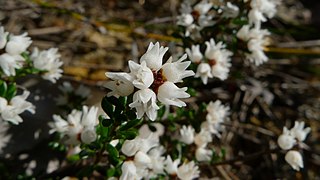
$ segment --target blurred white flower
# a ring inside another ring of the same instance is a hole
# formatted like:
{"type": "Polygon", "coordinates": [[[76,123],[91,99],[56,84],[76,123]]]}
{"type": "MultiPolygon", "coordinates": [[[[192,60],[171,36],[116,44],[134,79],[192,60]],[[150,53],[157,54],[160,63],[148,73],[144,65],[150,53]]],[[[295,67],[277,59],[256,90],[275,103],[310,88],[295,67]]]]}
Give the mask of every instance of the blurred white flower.
{"type": "Polygon", "coordinates": [[[191,180],[199,177],[200,173],[199,168],[200,167],[196,166],[194,161],[191,161],[187,163],[184,163],[180,166],[179,167],[177,173],[177,175],[180,179],[185,180],[191,180]]]}
{"type": "Polygon", "coordinates": [[[253,63],[257,66],[258,66],[268,61],[268,57],[265,55],[264,50],[263,52],[265,40],[263,39],[250,39],[247,44],[248,48],[251,53],[250,54],[246,54],[246,58],[252,63],[253,63]]]}
{"type": "Polygon", "coordinates": [[[149,156],[145,152],[139,151],[135,154],[134,158],[134,162],[136,166],[143,167],[150,167],[151,165],[151,160],[149,156]]]}
{"type": "Polygon", "coordinates": [[[7,42],[7,37],[8,39],[9,32],[5,32],[4,29],[4,28],[2,25],[0,28],[0,49],[3,49],[5,46],[7,42]]]}
{"type": "Polygon", "coordinates": [[[178,166],[180,163],[180,159],[177,159],[173,161],[170,155],[168,155],[164,163],[165,164],[165,168],[164,168],[167,173],[171,175],[176,175],[178,171],[178,166]]]}
{"type": "Polygon", "coordinates": [[[302,122],[295,121],[294,127],[291,129],[290,130],[290,134],[296,138],[299,140],[297,141],[304,141],[311,130],[311,128],[310,127],[304,128],[305,124],[302,120],[302,122]]]}
{"type": "Polygon", "coordinates": [[[180,130],[180,141],[184,143],[189,145],[193,143],[194,141],[194,135],[195,131],[193,127],[189,125],[188,127],[184,125],[183,125],[181,129],[180,130]]]}
{"type": "Polygon", "coordinates": [[[205,52],[205,56],[208,60],[208,63],[211,65],[212,69],[212,75],[215,77],[220,78],[218,79],[223,80],[227,79],[229,71],[230,71],[231,63],[230,64],[231,59],[230,59],[233,53],[225,48],[225,44],[224,44],[221,42],[215,43],[214,39],[211,38],[210,41],[205,42],[207,47],[205,52]]]}
{"type": "Polygon", "coordinates": [[[133,161],[126,161],[122,164],[121,169],[121,171],[122,173],[119,179],[120,180],[136,180],[140,179],[140,178],[137,173],[137,168],[134,163],[133,161]]]}
{"type": "Polygon", "coordinates": [[[129,157],[133,156],[138,152],[140,147],[141,139],[137,138],[136,138],[132,140],[125,140],[121,148],[121,152],[127,156],[129,157]]]}
{"type": "Polygon", "coordinates": [[[210,102],[207,107],[208,114],[206,116],[206,121],[202,123],[201,127],[209,131],[213,134],[218,135],[216,136],[220,137],[220,135],[219,131],[223,130],[223,129],[220,124],[225,121],[227,117],[229,114],[229,109],[231,109],[227,106],[222,105],[221,101],[220,100],[216,100],[215,102],[210,101],[210,102]]]}
{"type": "Polygon", "coordinates": [[[291,150],[286,153],[285,158],[286,161],[294,170],[299,171],[301,167],[302,168],[304,167],[302,155],[297,151],[293,150],[291,150]]]}
{"type": "Polygon", "coordinates": [[[212,142],[212,136],[210,132],[202,128],[200,132],[196,134],[194,140],[195,144],[199,147],[204,147],[210,142],[212,142]]]}
{"type": "Polygon", "coordinates": [[[200,162],[202,161],[206,161],[207,162],[211,160],[213,152],[211,150],[207,149],[206,149],[203,147],[198,147],[196,150],[195,157],[196,155],[196,160],[200,162]]]}
{"type": "Polygon", "coordinates": [[[200,51],[200,45],[192,45],[191,50],[188,48],[186,48],[186,51],[190,60],[195,63],[200,63],[203,57],[202,53],[200,51]]]}
{"type": "Polygon", "coordinates": [[[68,144],[76,145],[80,143],[81,142],[88,144],[96,140],[96,136],[97,137],[95,128],[98,123],[97,118],[97,114],[98,108],[94,106],[93,106],[89,108],[87,106],[83,106],[82,111],[74,110],[69,114],[68,115],[67,120],[64,120],[61,116],[57,115],[53,115],[53,120],[55,121],[48,123],[51,128],[50,133],[57,132],[58,132],[63,136],[66,138],[65,143],[68,144]]]}
{"type": "Polygon", "coordinates": [[[7,53],[3,53],[5,54],[0,55],[0,65],[4,74],[7,76],[15,76],[16,74],[15,69],[18,69],[22,67],[24,60],[22,56],[18,55],[11,55],[7,53]]]}
{"type": "Polygon", "coordinates": [[[61,55],[58,53],[58,49],[56,48],[51,48],[47,50],[39,51],[38,47],[37,49],[36,47],[33,52],[30,57],[30,58],[33,62],[34,67],[40,70],[45,71],[43,75],[42,76],[43,78],[52,82],[52,83],[56,83],[56,82],[62,75],[63,69],[62,71],[61,67],[63,64],[63,63],[60,59],[61,55]]]}
{"type": "Polygon", "coordinates": [[[205,27],[206,27],[210,26],[214,24],[212,17],[209,12],[213,5],[212,3],[207,1],[208,0],[202,0],[202,1],[196,4],[192,7],[191,2],[186,1],[181,4],[181,6],[180,10],[181,14],[177,17],[177,24],[186,28],[185,36],[191,36],[191,38],[198,38],[200,35],[200,31],[205,27]]]}
{"type": "Polygon", "coordinates": [[[208,80],[208,78],[213,78],[213,76],[211,72],[211,66],[207,63],[202,63],[198,65],[196,74],[195,75],[196,79],[197,77],[201,77],[201,79],[203,83],[203,84],[207,84],[208,80]]]}
{"type": "Polygon", "coordinates": [[[0,120],[0,154],[2,154],[3,150],[3,148],[5,148],[10,140],[11,139],[11,135],[7,132],[9,128],[9,124],[7,122],[0,120]]]}
{"type": "Polygon", "coordinates": [[[18,115],[25,111],[28,111],[33,114],[35,113],[35,106],[31,103],[27,101],[26,100],[30,93],[29,91],[24,91],[22,95],[19,95],[12,98],[8,104],[8,102],[5,98],[1,97],[0,98],[0,111],[2,119],[8,121],[12,122],[14,124],[18,124],[22,122],[23,121],[21,117],[18,115]]]}
{"type": "Polygon", "coordinates": [[[30,45],[32,43],[31,38],[27,36],[28,34],[26,33],[24,33],[20,35],[9,35],[9,39],[6,45],[6,52],[10,54],[11,55],[19,55],[23,52],[27,50],[27,49],[30,45]]]}
{"type": "Polygon", "coordinates": [[[288,150],[292,148],[296,143],[295,137],[291,135],[289,130],[285,127],[284,126],[282,134],[279,136],[277,141],[279,146],[280,146],[280,148],[284,150],[288,150]]]}
{"type": "Polygon", "coordinates": [[[228,1],[225,7],[223,7],[223,12],[222,17],[229,18],[234,18],[238,16],[239,14],[239,7],[229,2],[228,1]]]}

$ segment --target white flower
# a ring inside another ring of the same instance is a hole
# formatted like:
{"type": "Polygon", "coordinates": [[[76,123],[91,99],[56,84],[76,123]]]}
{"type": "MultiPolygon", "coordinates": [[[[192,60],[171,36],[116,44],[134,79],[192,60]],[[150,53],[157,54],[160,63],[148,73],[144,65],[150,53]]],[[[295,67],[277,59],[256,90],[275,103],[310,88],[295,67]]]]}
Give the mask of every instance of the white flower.
{"type": "Polygon", "coordinates": [[[0,121],[0,155],[2,152],[3,148],[5,148],[10,140],[11,139],[11,135],[7,133],[8,129],[9,129],[9,125],[8,123],[1,120],[0,121]]]}
{"type": "Polygon", "coordinates": [[[54,122],[49,122],[48,124],[51,129],[50,131],[49,129],[49,133],[51,134],[55,132],[57,132],[64,133],[68,131],[68,122],[66,121],[58,115],[53,115],[53,118],[54,122]]]}
{"type": "Polygon", "coordinates": [[[7,38],[9,33],[4,31],[4,27],[1,26],[0,29],[0,49],[3,49],[5,46],[7,42],[7,38]]]}
{"type": "Polygon", "coordinates": [[[212,136],[210,132],[204,129],[201,129],[201,131],[195,135],[194,141],[197,146],[200,147],[205,147],[208,143],[212,141],[212,136]]]}
{"type": "Polygon", "coordinates": [[[200,171],[199,172],[199,167],[195,165],[194,161],[190,161],[189,163],[184,163],[178,168],[177,175],[180,179],[185,180],[191,180],[199,177],[200,171]]]}
{"type": "Polygon", "coordinates": [[[136,87],[140,89],[145,89],[149,87],[153,82],[154,81],[153,74],[151,70],[151,69],[146,66],[146,61],[141,62],[141,64],[138,64],[132,61],[130,61],[128,62],[131,73],[130,74],[133,78],[132,84],[136,87]]]}
{"type": "Polygon", "coordinates": [[[208,80],[208,78],[213,78],[213,76],[211,72],[212,69],[211,68],[209,64],[207,63],[202,63],[197,67],[197,71],[195,75],[196,79],[197,77],[201,77],[201,79],[203,83],[203,84],[207,84],[208,80]]]}
{"type": "Polygon", "coordinates": [[[30,57],[33,62],[34,67],[40,70],[45,71],[46,71],[42,76],[43,78],[52,82],[53,83],[55,83],[62,75],[63,69],[62,71],[61,67],[63,64],[63,63],[60,59],[61,55],[58,53],[58,49],[56,48],[51,48],[47,50],[39,51],[36,47],[30,57]]]}
{"type": "Polygon", "coordinates": [[[96,131],[94,128],[83,128],[85,129],[81,132],[81,136],[80,137],[82,142],[86,143],[87,144],[88,144],[96,140],[97,136],[96,131]]]}
{"type": "Polygon", "coordinates": [[[180,107],[186,106],[185,102],[182,101],[178,98],[187,98],[191,96],[189,94],[185,92],[187,89],[187,87],[182,88],[178,88],[175,84],[169,81],[167,81],[161,85],[158,90],[158,94],[157,96],[159,101],[164,104],[167,105],[174,105],[180,107]]]}
{"type": "Polygon", "coordinates": [[[227,106],[222,105],[221,101],[220,100],[216,100],[215,102],[210,101],[206,109],[208,112],[206,119],[209,123],[214,124],[223,122],[225,118],[229,115],[229,109],[231,109],[227,106]]]}
{"type": "Polygon", "coordinates": [[[131,81],[132,79],[132,77],[127,73],[119,73],[105,72],[106,76],[115,81],[110,81],[105,84],[105,87],[111,90],[111,92],[107,93],[107,95],[108,97],[113,96],[117,97],[122,96],[127,96],[133,93],[134,89],[134,87],[131,81]]]}
{"type": "Polygon", "coordinates": [[[194,75],[194,72],[191,70],[186,70],[187,68],[191,63],[191,61],[189,61],[181,62],[187,58],[187,54],[184,54],[178,61],[174,62],[172,62],[172,57],[162,66],[162,70],[164,77],[168,80],[166,81],[174,82],[172,83],[182,82],[182,79],[194,75]]]}
{"type": "Polygon", "coordinates": [[[190,144],[189,145],[193,143],[194,139],[194,135],[195,131],[193,127],[189,125],[188,127],[184,125],[180,130],[180,141],[186,144],[190,144]]]}
{"type": "Polygon", "coordinates": [[[276,11],[276,5],[281,2],[280,1],[274,0],[252,0],[250,4],[251,8],[257,9],[262,12],[262,13],[267,15],[268,18],[272,18],[276,13],[277,9],[276,11]]]}
{"type": "Polygon", "coordinates": [[[155,128],[155,131],[151,131],[149,127],[150,126],[146,124],[142,125],[139,130],[139,137],[144,138],[148,138],[150,136],[154,136],[152,135],[159,137],[163,135],[164,133],[165,128],[164,127],[161,123],[153,123],[149,125],[153,127],[155,128]]]}
{"type": "Polygon", "coordinates": [[[151,160],[149,156],[144,152],[140,151],[139,151],[135,154],[134,158],[134,162],[136,166],[145,167],[150,167],[151,165],[151,160]]]}
{"type": "Polygon", "coordinates": [[[214,5],[206,0],[202,0],[201,2],[195,5],[194,10],[198,12],[200,15],[204,15],[204,14],[208,13],[208,12],[212,7],[214,5]]]}
{"type": "Polygon", "coordinates": [[[151,167],[152,171],[156,174],[163,174],[164,172],[164,165],[165,157],[162,156],[163,153],[164,155],[165,149],[163,146],[158,146],[158,147],[151,149],[148,153],[149,156],[151,160],[151,167]]]}
{"type": "Polygon", "coordinates": [[[165,165],[165,170],[168,174],[172,175],[176,175],[178,170],[178,166],[180,163],[180,159],[175,159],[177,160],[172,161],[171,156],[168,155],[164,163],[165,165]]]}
{"type": "Polygon", "coordinates": [[[291,150],[286,153],[285,158],[286,162],[291,165],[291,166],[294,170],[298,171],[305,166],[303,164],[303,159],[301,154],[297,151],[293,150],[291,150]]]}
{"type": "Polygon", "coordinates": [[[6,76],[15,76],[16,74],[15,69],[17,69],[21,68],[24,61],[23,57],[19,55],[11,55],[7,53],[3,53],[5,54],[0,55],[0,65],[2,69],[2,70],[6,76]]]}
{"type": "Polygon", "coordinates": [[[127,156],[130,157],[135,155],[138,151],[140,147],[141,140],[138,138],[136,138],[132,140],[125,140],[121,148],[121,152],[127,156]]]}
{"type": "Polygon", "coordinates": [[[145,61],[147,66],[152,70],[156,70],[156,71],[160,69],[161,68],[164,54],[167,52],[168,48],[169,47],[166,47],[160,46],[159,42],[155,43],[157,44],[153,44],[151,41],[148,47],[147,52],[140,58],[140,62],[141,64],[144,60],[145,61]]]}
{"type": "Polygon", "coordinates": [[[135,180],[140,179],[137,173],[137,167],[135,165],[133,161],[126,161],[122,164],[121,169],[122,173],[119,179],[120,180],[135,180]]]}
{"type": "Polygon", "coordinates": [[[98,107],[93,106],[90,108],[87,106],[83,106],[82,111],[82,118],[81,122],[82,126],[84,126],[86,128],[92,128],[96,125],[98,124],[97,119],[98,107]]]}
{"type": "Polygon", "coordinates": [[[211,150],[206,149],[203,147],[198,147],[196,150],[195,156],[196,156],[197,161],[201,162],[202,161],[206,161],[206,162],[210,161],[213,153],[211,150]]]}
{"type": "Polygon", "coordinates": [[[238,16],[239,12],[239,7],[229,2],[227,2],[227,5],[223,8],[223,12],[222,17],[230,18],[234,18],[238,16]]]}
{"type": "Polygon", "coordinates": [[[284,150],[288,150],[292,148],[296,143],[296,141],[294,137],[294,136],[291,135],[289,130],[285,127],[284,126],[282,134],[279,136],[277,141],[279,146],[280,146],[280,148],[284,150]]]}
{"type": "Polygon", "coordinates": [[[178,20],[177,23],[178,25],[185,26],[189,26],[193,24],[194,20],[193,16],[190,14],[182,14],[178,16],[177,19],[178,20]]]}
{"type": "Polygon", "coordinates": [[[256,66],[258,66],[268,61],[268,58],[263,51],[263,45],[265,42],[265,40],[263,39],[250,39],[247,46],[248,46],[249,51],[251,51],[251,54],[247,54],[247,58],[251,63],[255,63],[256,66]]]}
{"type": "Polygon", "coordinates": [[[29,91],[24,91],[22,95],[19,95],[12,98],[8,104],[7,100],[1,97],[0,98],[0,110],[1,116],[4,120],[12,122],[14,124],[18,124],[22,122],[23,121],[21,117],[18,115],[25,111],[29,111],[31,113],[35,113],[35,106],[31,103],[27,101],[26,100],[30,93],[29,91]]]}
{"type": "Polygon", "coordinates": [[[10,54],[11,55],[19,55],[23,52],[27,50],[27,49],[30,45],[32,43],[31,38],[26,35],[28,35],[27,33],[23,33],[23,34],[15,36],[16,35],[9,35],[9,39],[6,45],[6,52],[10,54]]]}
{"type": "Polygon", "coordinates": [[[157,111],[159,108],[156,103],[156,95],[152,90],[148,89],[144,89],[137,91],[133,96],[133,101],[130,105],[129,103],[129,107],[134,108],[136,108],[137,112],[137,117],[140,119],[146,113],[149,119],[151,120],[155,120],[157,116],[157,111]]]}
{"type": "Polygon", "coordinates": [[[97,136],[96,132],[95,127],[98,123],[97,118],[97,112],[98,108],[93,106],[90,108],[86,107],[88,106],[83,106],[82,111],[74,110],[69,114],[68,115],[67,120],[64,120],[61,116],[57,115],[53,115],[54,122],[50,122],[49,125],[51,128],[50,133],[57,132],[61,133],[62,136],[66,136],[65,144],[69,144],[76,145],[80,143],[80,141],[85,143],[88,144],[96,140],[97,136]]]}
{"type": "Polygon", "coordinates": [[[249,12],[248,16],[249,20],[249,24],[251,25],[255,24],[254,25],[259,28],[261,27],[261,22],[265,22],[268,20],[263,16],[262,12],[257,9],[251,9],[249,12]]]}
{"type": "Polygon", "coordinates": [[[303,141],[307,138],[306,137],[311,130],[311,128],[310,127],[304,128],[305,124],[306,123],[302,122],[295,121],[295,123],[294,127],[290,130],[290,134],[296,138],[300,141],[302,142],[303,141]]]}
{"type": "Polygon", "coordinates": [[[243,26],[242,26],[240,30],[237,32],[236,36],[240,39],[244,41],[248,41],[250,37],[251,32],[250,31],[250,27],[249,25],[245,25],[243,26]]]}
{"type": "Polygon", "coordinates": [[[227,77],[229,72],[230,66],[231,68],[230,57],[231,57],[233,53],[225,48],[225,44],[224,44],[221,42],[220,42],[216,44],[214,40],[215,39],[210,39],[209,43],[207,40],[206,45],[207,47],[205,53],[205,57],[209,60],[209,64],[211,64],[212,70],[212,75],[222,80],[225,80],[227,77]]]}
{"type": "Polygon", "coordinates": [[[203,57],[202,53],[200,51],[200,45],[192,45],[191,50],[188,48],[186,48],[186,51],[190,60],[195,63],[200,63],[203,57]]]}

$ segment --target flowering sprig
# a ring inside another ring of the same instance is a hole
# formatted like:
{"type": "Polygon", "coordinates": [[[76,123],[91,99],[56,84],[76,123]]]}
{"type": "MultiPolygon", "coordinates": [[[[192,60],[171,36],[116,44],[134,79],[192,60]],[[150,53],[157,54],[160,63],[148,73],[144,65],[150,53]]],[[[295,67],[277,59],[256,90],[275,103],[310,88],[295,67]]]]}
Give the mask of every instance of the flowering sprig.
{"type": "Polygon", "coordinates": [[[285,158],[285,160],[289,163],[294,170],[299,171],[301,167],[302,168],[304,167],[303,163],[303,159],[302,156],[299,151],[295,150],[293,150],[293,148],[297,143],[298,145],[304,141],[311,130],[311,128],[310,127],[304,128],[305,124],[304,122],[295,121],[294,127],[289,130],[285,127],[284,126],[282,134],[278,137],[278,138],[277,142],[281,149],[286,150],[290,150],[286,153],[285,158]]]}
{"type": "Polygon", "coordinates": [[[157,103],[158,101],[165,105],[171,105],[181,107],[187,105],[179,99],[191,97],[187,92],[186,94],[187,87],[179,88],[175,83],[181,82],[185,78],[194,75],[193,71],[187,69],[191,62],[184,59],[188,58],[186,54],[176,61],[173,61],[172,57],[168,59],[166,63],[163,64],[163,56],[169,48],[161,46],[158,42],[156,44],[150,43],[146,53],[140,58],[140,64],[133,61],[129,61],[129,65],[130,73],[121,73],[107,72],[105,76],[109,77],[112,81],[107,83],[106,87],[112,91],[108,93],[108,96],[113,96],[117,97],[122,96],[130,96],[133,92],[133,101],[128,105],[132,108],[136,109],[138,118],[142,118],[145,113],[150,120],[155,120],[157,116],[157,111],[159,107],[157,103]]]}

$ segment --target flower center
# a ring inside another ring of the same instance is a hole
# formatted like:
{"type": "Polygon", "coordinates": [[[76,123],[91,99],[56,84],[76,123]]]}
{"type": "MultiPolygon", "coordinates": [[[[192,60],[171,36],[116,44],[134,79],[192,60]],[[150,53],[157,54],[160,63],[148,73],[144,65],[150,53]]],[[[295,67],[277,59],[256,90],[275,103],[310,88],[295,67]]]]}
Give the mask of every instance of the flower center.
{"type": "Polygon", "coordinates": [[[198,11],[194,10],[191,12],[191,14],[196,22],[197,20],[198,22],[199,16],[200,18],[200,13],[198,11]]]}
{"type": "Polygon", "coordinates": [[[210,59],[209,61],[208,59],[208,64],[211,66],[215,66],[217,63],[218,62],[214,59],[210,59]]]}
{"type": "Polygon", "coordinates": [[[166,77],[162,74],[162,69],[160,69],[160,70],[156,72],[157,71],[152,71],[154,77],[154,81],[152,85],[151,84],[151,88],[155,93],[156,95],[158,92],[158,88],[166,81],[167,81],[166,77]]]}

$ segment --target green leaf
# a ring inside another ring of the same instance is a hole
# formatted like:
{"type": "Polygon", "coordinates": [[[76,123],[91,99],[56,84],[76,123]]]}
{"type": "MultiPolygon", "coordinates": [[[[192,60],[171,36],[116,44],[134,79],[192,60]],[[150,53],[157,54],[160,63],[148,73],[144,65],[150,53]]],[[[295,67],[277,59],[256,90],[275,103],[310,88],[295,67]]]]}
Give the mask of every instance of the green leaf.
{"type": "Polygon", "coordinates": [[[107,169],[107,177],[114,177],[115,173],[116,173],[116,169],[114,168],[109,168],[111,169],[107,169]]]}
{"type": "Polygon", "coordinates": [[[119,131],[124,131],[129,129],[138,125],[142,122],[142,119],[136,119],[134,120],[128,121],[127,123],[121,126],[120,125],[119,131]]]}
{"type": "Polygon", "coordinates": [[[130,130],[122,131],[118,131],[117,134],[119,137],[119,138],[123,139],[130,140],[134,139],[138,134],[138,130],[136,129],[128,129],[130,130]]]}
{"type": "Polygon", "coordinates": [[[110,163],[114,165],[115,166],[116,166],[121,163],[123,162],[119,159],[119,153],[117,149],[110,144],[107,144],[106,148],[107,152],[108,150],[109,156],[108,155],[110,163]]]}
{"type": "Polygon", "coordinates": [[[6,82],[2,81],[0,81],[0,96],[3,97],[5,96],[7,90],[7,86],[6,82]]]}
{"type": "Polygon", "coordinates": [[[101,105],[102,108],[107,115],[111,118],[113,117],[114,113],[114,109],[113,105],[109,102],[109,98],[108,97],[104,97],[102,100],[101,105]]]}
{"type": "Polygon", "coordinates": [[[14,83],[10,84],[9,83],[7,90],[6,95],[5,95],[8,100],[11,100],[16,94],[16,84],[14,83]]]}
{"type": "Polygon", "coordinates": [[[128,119],[131,120],[133,120],[137,118],[136,116],[136,112],[133,110],[127,110],[126,114],[128,119]]]}

